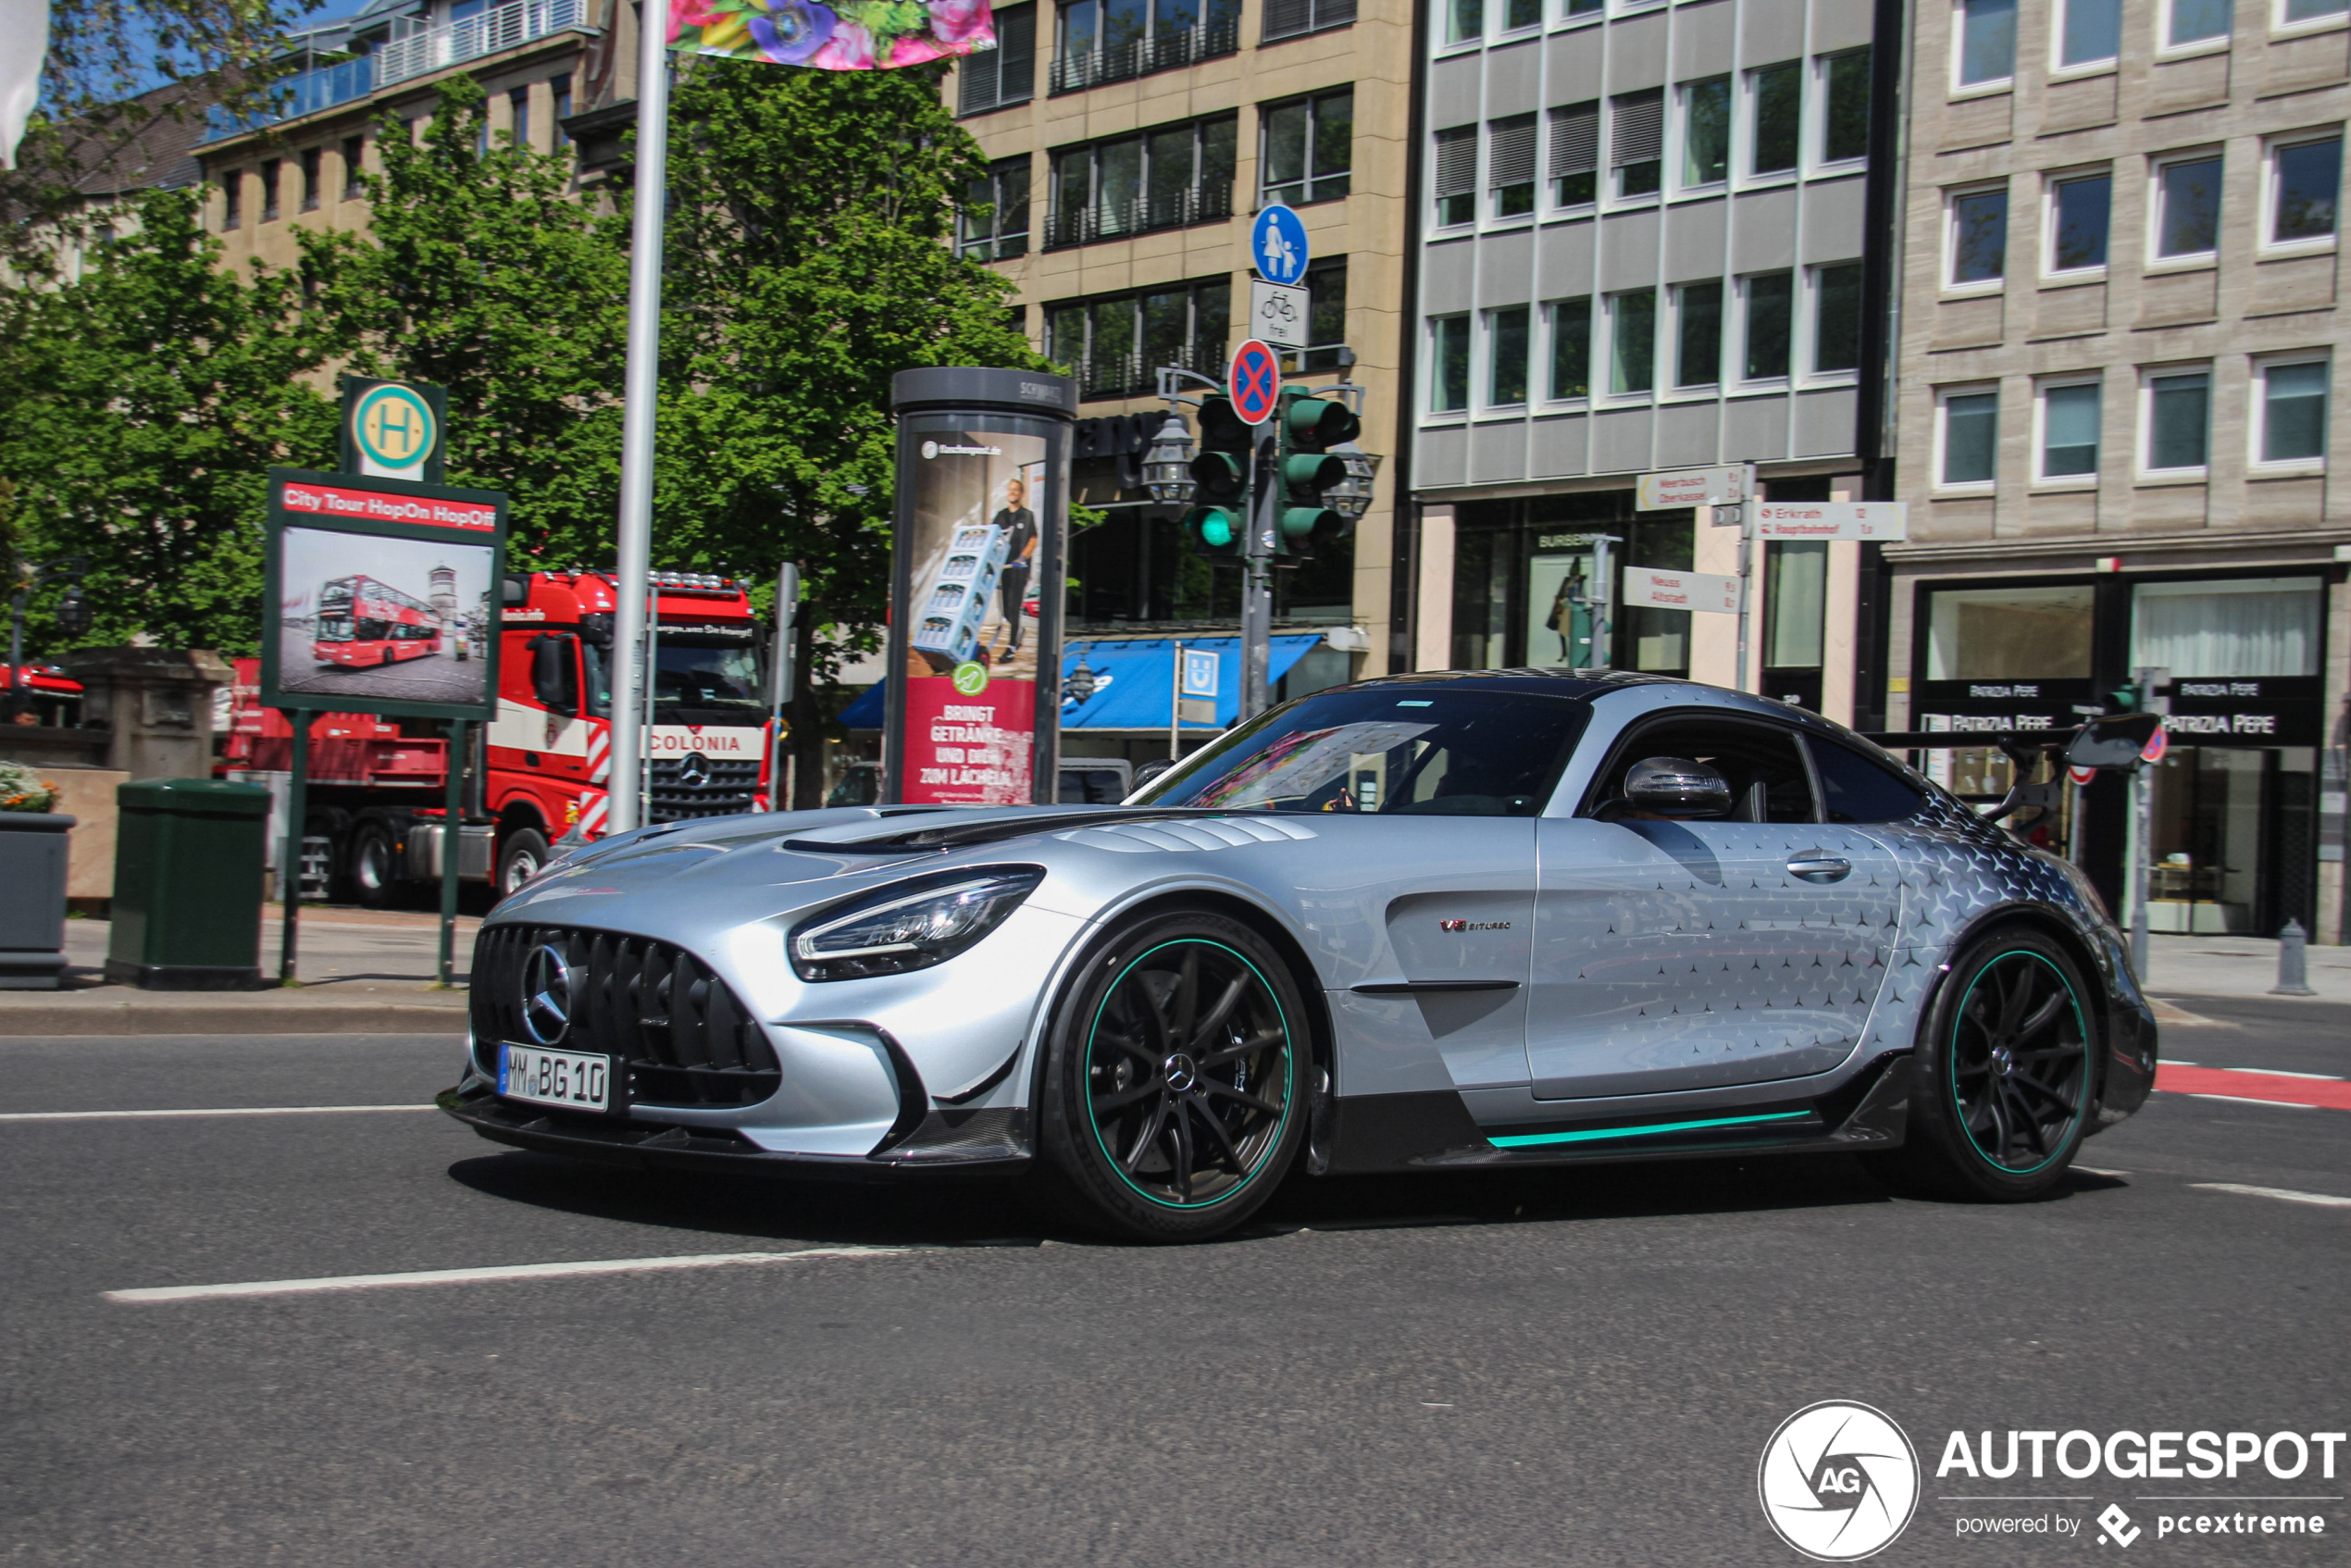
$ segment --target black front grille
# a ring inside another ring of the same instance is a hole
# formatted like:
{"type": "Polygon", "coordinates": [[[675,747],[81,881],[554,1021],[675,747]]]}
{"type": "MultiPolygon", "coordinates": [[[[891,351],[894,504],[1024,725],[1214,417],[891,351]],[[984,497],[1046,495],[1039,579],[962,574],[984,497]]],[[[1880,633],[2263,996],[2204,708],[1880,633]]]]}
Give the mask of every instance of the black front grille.
{"type": "Polygon", "coordinates": [[[756,760],[704,758],[698,753],[690,758],[654,759],[651,765],[647,814],[649,822],[659,823],[740,814],[753,811],[762,765],[756,760]],[[695,781],[687,781],[690,770],[695,781]]]}
{"type": "Polygon", "coordinates": [[[628,1102],[691,1107],[749,1105],[767,1100],[781,1085],[779,1064],[765,1031],[710,968],[670,944],[615,933],[516,924],[490,926],[479,935],[472,965],[470,1008],[478,1066],[494,1079],[499,1042],[532,1043],[523,1018],[525,964],[538,947],[553,946],[563,953],[571,977],[570,1029],[553,1044],[557,1048],[610,1055],[621,1061],[628,1102]]]}

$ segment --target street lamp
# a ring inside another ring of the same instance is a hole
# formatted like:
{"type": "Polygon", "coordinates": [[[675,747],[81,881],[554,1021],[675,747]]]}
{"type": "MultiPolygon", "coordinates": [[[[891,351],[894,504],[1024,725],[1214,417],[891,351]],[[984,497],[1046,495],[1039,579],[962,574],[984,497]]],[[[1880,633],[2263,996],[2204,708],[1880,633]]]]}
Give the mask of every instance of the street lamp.
{"type": "Polygon", "coordinates": [[[1098,678],[1097,673],[1086,665],[1082,652],[1078,665],[1064,680],[1064,686],[1065,700],[1083,705],[1096,691],[1098,678]]]}
{"type": "Polygon", "coordinates": [[[25,679],[23,646],[24,619],[31,593],[42,582],[64,574],[71,580],[56,611],[57,626],[69,637],[78,638],[89,629],[91,613],[79,586],[87,567],[86,557],[79,554],[51,563],[21,562],[19,586],[13,597],[8,658],[7,719],[15,723],[23,713],[25,679]]]}
{"type": "Polygon", "coordinates": [[[1347,469],[1347,479],[1323,492],[1323,504],[1351,522],[1360,520],[1369,510],[1374,497],[1374,483],[1381,457],[1365,453],[1356,442],[1349,442],[1331,446],[1329,454],[1342,458],[1347,469]]]}
{"type": "Polygon", "coordinates": [[[1180,416],[1171,412],[1147,454],[1143,467],[1145,484],[1155,502],[1179,506],[1188,504],[1197,488],[1190,468],[1195,445],[1180,416]]]}

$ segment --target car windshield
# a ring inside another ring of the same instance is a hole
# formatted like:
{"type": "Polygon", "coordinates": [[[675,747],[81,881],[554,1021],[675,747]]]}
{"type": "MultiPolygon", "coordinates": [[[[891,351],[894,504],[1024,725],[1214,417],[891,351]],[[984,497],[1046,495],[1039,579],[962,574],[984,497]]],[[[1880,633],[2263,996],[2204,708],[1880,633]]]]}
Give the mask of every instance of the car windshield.
{"type": "Polygon", "coordinates": [[[1390,815],[1534,815],[1540,812],[1589,713],[1583,702],[1544,695],[1449,691],[1431,685],[1329,691],[1302,698],[1232,732],[1147,789],[1139,799],[1149,803],[1267,812],[1354,812],[1390,815]]]}
{"type": "MultiPolygon", "coordinates": [[[[706,636],[680,636],[665,633],[656,641],[655,722],[743,726],[762,723],[767,712],[765,649],[748,638],[722,640],[706,636]]],[[[584,648],[593,716],[609,714],[609,658],[606,651],[589,643],[584,648]]]]}

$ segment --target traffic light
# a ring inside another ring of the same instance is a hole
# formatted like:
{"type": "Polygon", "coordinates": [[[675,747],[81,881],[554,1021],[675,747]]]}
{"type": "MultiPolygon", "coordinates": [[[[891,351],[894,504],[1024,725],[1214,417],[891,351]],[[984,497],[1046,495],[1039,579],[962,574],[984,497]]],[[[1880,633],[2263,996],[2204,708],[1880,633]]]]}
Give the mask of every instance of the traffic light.
{"type": "Polygon", "coordinates": [[[1204,400],[1200,411],[1201,452],[1192,461],[1190,469],[1195,484],[1195,503],[1183,516],[1180,526],[1194,553],[1211,559],[1238,560],[1245,555],[1251,453],[1251,428],[1238,418],[1226,397],[1212,396],[1204,400]]]}
{"type": "Polygon", "coordinates": [[[1350,519],[1325,504],[1325,492],[1346,482],[1350,475],[1345,459],[1330,453],[1330,447],[1353,440],[1360,431],[1360,420],[1344,404],[1315,398],[1300,388],[1283,391],[1276,420],[1280,495],[1275,549],[1284,554],[1303,558],[1346,536],[1352,527],[1350,519]]]}

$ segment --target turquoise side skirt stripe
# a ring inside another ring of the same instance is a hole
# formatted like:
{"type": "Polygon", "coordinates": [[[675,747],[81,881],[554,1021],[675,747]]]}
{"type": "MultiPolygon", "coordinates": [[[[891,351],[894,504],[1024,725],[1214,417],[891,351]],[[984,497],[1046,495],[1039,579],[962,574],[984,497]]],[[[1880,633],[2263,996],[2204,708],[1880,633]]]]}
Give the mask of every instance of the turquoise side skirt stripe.
{"type": "Polygon", "coordinates": [[[1595,1129],[1573,1130],[1551,1133],[1489,1138],[1487,1141],[1496,1148],[1511,1149],[1660,1135],[1683,1131],[1808,1118],[1812,1113],[1799,1111],[1595,1129]]]}

